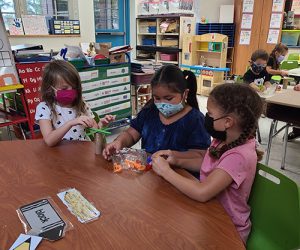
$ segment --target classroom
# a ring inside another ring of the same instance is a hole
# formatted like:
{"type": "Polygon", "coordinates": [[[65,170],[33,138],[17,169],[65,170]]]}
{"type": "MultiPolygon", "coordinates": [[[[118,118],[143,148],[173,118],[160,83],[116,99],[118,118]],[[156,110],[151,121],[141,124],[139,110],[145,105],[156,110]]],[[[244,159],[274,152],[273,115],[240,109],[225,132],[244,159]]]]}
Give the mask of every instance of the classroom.
{"type": "Polygon", "coordinates": [[[300,0],[19,0],[0,0],[0,243],[0,249],[15,250],[56,249],[62,250],[139,249],[216,249],[283,250],[300,249],[300,13],[300,0]]]}

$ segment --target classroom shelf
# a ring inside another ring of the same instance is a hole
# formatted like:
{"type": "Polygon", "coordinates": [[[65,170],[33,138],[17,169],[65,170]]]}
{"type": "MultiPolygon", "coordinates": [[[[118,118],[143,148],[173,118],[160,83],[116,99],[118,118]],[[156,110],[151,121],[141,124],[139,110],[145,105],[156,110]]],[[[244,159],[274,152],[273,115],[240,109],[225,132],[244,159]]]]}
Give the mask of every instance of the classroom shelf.
{"type": "Polygon", "coordinates": [[[148,36],[152,35],[150,36],[156,36],[156,33],[138,33],[138,35],[150,35],[148,36]]]}
{"type": "Polygon", "coordinates": [[[198,52],[213,53],[220,53],[218,54],[222,53],[218,51],[213,51],[201,50],[195,50],[198,52]]]}
{"type": "Polygon", "coordinates": [[[168,61],[162,60],[158,60],[158,62],[163,63],[177,64],[178,64],[178,61],[168,61]]]}
{"type": "Polygon", "coordinates": [[[45,38],[56,38],[61,37],[59,38],[72,37],[81,37],[81,35],[79,34],[73,35],[69,34],[71,35],[52,35],[48,34],[50,35],[10,35],[7,37],[14,38],[21,38],[25,37],[29,38],[27,37],[40,38],[38,37],[45,38]]]}
{"type": "Polygon", "coordinates": [[[300,32],[300,30],[282,30],[282,32],[300,32]]]}
{"type": "Polygon", "coordinates": [[[136,46],[136,48],[137,50],[150,51],[164,52],[169,53],[173,53],[180,52],[183,50],[178,48],[173,47],[169,47],[155,46],[145,46],[140,45],[136,46]]]}
{"type": "Polygon", "coordinates": [[[159,33],[156,35],[165,36],[179,36],[179,33],[159,33]]]}

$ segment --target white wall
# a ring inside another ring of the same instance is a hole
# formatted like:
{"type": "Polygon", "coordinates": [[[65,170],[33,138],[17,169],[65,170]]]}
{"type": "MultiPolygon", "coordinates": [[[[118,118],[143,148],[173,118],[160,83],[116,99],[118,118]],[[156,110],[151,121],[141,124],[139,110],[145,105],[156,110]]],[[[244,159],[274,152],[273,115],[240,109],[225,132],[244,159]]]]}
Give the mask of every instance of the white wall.
{"type": "Polygon", "coordinates": [[[195,6],[195,8],[196,22],[200,22],[201,17],[205,17],[210,22],[208,23],[219,22],[219,17],[220,5],[232,5],[234,4],[234,0],[194,0],[195,6]]]}
{"type": "Polygon", "coordinates": [[[81,35],[80,37],[44,37],[38,38],[34,37],[10,37],[10,41],[11,45],[24,44],[42,44],[45,51],[50,51],[50,49],[54,49],[54,51],[59,51],[65,44],[72,45],[79,45],[80,42],[90,42],[95,41],[95,35],[94,12],[93,1],[91,0],[78,0],[78,11],[80,23],[81,35]]]}
{"type": "Polygon", "coordinates": [[[136,44],[136,25],[137,9],[137,5],[138,1],[136,0],[130,0],[130,44],[133,49],[131,52],[131,58],[134,59],[135,59],[136,55],[136,48],[135,50],[136,44]]]}

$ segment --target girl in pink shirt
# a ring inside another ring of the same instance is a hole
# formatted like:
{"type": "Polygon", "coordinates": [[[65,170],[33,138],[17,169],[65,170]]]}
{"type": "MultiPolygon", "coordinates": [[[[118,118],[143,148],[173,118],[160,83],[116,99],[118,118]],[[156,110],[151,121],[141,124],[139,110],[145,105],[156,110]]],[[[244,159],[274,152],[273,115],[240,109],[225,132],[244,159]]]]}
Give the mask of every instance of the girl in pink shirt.
{"type": "Polygon", "coordinates": [[[207,108],[208,112],[205,118],[205,127],[214,139],[211,144],[204,157],[196,159],[177,159],[173,156],[172,151],[160,151],[152,156],[152,161],[154,171],[172,184],[182,192],[191,198],[201,202],[205,202],[215,197],[218,199],[231,218],[245,245],[251,229],[250,214],[250,208],[247,203],[255,175],[257,161],[261,159],[262,154],[256,150],[255,135],[258,124],[258,120],[262,112],[262,101],[256,92],[248,86],[243,84],[222,84],[213,89],[209,97],[207,103],[207,108]],[[170,165],[184,168],[190,170],[199,170],[200,165],[200,181],[192,177],[186,172],[179,174],[170,167],[170,165]]]}

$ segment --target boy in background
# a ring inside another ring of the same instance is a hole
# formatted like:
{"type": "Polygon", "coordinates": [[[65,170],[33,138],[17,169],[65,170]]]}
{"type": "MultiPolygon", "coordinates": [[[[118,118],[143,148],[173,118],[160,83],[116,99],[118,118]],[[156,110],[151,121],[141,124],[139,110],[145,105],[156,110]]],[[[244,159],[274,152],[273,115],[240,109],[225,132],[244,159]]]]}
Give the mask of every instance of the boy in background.
{"type": "Polygon", "coordinates": [[[262,91],[271,86],[270,80],[270,76],[266,70],[266,68],[269,57],[268,53],[264,50],[257,50],[251,55],[250,67],[243,77],[243,81],[248,84],[254,89],[259,92],[262,91]]]}

